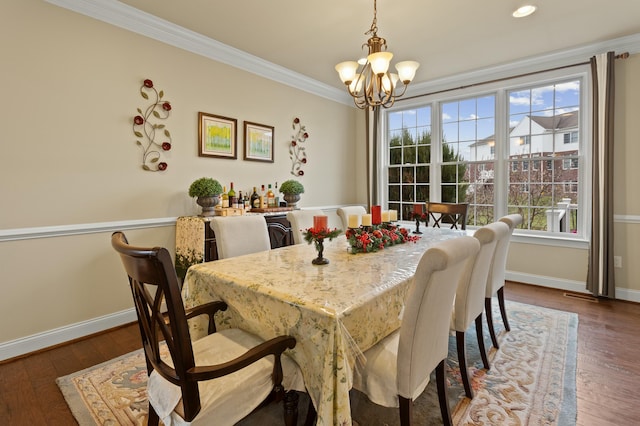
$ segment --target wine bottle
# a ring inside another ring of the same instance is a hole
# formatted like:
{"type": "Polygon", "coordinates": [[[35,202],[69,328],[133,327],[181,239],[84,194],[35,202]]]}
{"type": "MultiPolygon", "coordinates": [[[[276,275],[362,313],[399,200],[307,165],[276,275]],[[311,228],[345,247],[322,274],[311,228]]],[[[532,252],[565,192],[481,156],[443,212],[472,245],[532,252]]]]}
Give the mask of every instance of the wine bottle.
{"type": "Polygon", "coordinates": [[[228,193],[229,203],[230,207],[234,207],[237,208],[237,200],[233,182],[231,182],[230,185],[230,189],[228,193]]]}
{"type": "Polygon", "coordinates": [[[275,197],[275,207],[279,207],[280,205],[280,199],[278,189],[278,185],[276,181],[275,183],[275,187],[274,191],[275,197]]]}
{"type": "Polygon", "coordinates": [[[259,196],[259,208],[263,209],[266,208],[266,197],[265,188],[264,184],[262,185],[261,186],[261,192],[259,196]]]}
{"type": "Polygon", "coordinates": [[[239,191],[236,202],[236,207],[234,207],[239,209],[244,207],[243,206],[244,204],[242,191],[239,191]]]}
{"type": "Polygon", "coordinates": [[[222,208],[226,208],[230,207],[229,202],[229,198],[227,193],[226,186],[223,187],[222,200],[222,208]]]}
{"type": "Polygon", "coordinates": [[[275,207],[275,196],[272,190],[271,184],[268,184],[267,199],[267,205],[269,208],[274,207],[275,207]]]}
{"type": "Polygon", "coordinates": [[[251,196],[250,202],[251,208],[258,208],[260,207],[259,200],[259,196],[257,192],[255,185],[253,188],[253,192],[251,195],[251,196]]]}

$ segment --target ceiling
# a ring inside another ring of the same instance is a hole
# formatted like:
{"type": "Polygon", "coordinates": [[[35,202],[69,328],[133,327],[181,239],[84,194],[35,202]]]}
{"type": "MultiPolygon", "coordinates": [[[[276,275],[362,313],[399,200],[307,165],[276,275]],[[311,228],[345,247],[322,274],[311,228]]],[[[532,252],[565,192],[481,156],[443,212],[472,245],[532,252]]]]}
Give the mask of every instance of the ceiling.
{"type": "MultiPolygon", "coordinates": [[[[377,0],[378,35],[387,39],[388,50],[394,53],[393,63],[402,60],[417,60],[421,64],[414,81],[423,82],[515,61],[640,33],[640,0],[529,0],[539,8],[534,15],[516,20],[510,13],[525,0],[377,0]]],[[[361,47],[368,37],[364,33],[370,28],[373,15],[373,0],[325,0],[312,2],[303,0],[245,0],[223,1],[201,0],[121,0],[121,2],[336,88],[343,87],[333,66],[345,60],[355,60],[367,53],[361,47]]]]}

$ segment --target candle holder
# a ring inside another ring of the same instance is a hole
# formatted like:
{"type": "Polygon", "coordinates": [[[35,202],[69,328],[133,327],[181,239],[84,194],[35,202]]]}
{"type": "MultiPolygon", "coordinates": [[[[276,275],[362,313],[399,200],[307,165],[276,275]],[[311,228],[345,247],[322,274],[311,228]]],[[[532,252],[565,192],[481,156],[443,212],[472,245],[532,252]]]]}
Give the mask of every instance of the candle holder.
{"type": "Polygon", "coordinates": [[[322,239],[317,239],[315,242],[315,246],[318,253],[318,257],[312,260],[312,264],[317,265],[325,265],[331,263],[328,259],[323,257],[324,245],[323,243],[324,239],[320,238],[322,239]]]}
{"type": "Polygon", "coordinates": [[[329,260],[323,257],[324,245],[324,239],[327,238],[331,240],[339,235],[342,231],[336,228],[332,230],[325,228],[321,228],[317,229],[312,227],[306,230],[303,234],[305,240],[309,245],[313,241],[318,254],[318,256],[312,260],[312,264],[317,265],[325,265],[330,263],[329,260]]]}
{"type": "Polygon", "coordinates": [[[420,230],[420,217],[418,216],[417,215],[415,219],[416,223],[416,228],[414,232],[413,230],[413,234],[422,234],[422,232],[420,230]]]}

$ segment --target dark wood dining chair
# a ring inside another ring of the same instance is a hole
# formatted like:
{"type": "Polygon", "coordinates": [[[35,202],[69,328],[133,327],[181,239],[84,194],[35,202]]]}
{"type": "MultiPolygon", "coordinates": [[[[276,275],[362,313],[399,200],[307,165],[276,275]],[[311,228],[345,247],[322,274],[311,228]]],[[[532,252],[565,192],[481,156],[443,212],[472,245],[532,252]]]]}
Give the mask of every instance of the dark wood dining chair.
{"type": "Polygon", "coordinates": [[[452,229],[459,229],[466,230],[468,203],[444,203],[428,202],[427,205],[428,224],[432,221],[431,226],[440,228],[442,226],[448,225],[452,229]]]}
{"type": "Polygon", "coordinates": [[[157,425],[160,417],[165,424],[183,424],[197,419],[202,424],[233,425],[266,401],[284,400],[285,426],[295,426],[297,422],[297,393],[288,389],[304,389],[301,373],[295,362],[282,353],[296,346],[296,340],[289,336],[278,336],[267,341],[240,329],[216,330],[214,316],[216,312],[228,308],[224,302],[216,301],[185,310],[176,274],[169,252],[163,247],[146,248],[130,246],[123,232],[114,232],[111,239],[112,246],[119,254],[128,277],[137,315],[149,377],[147,387],[149,402],[149,425],[157,425]],[[208,335],[192,343],[187,320],[200,315],[208,315],[208,335]]]}
{"type": "Polygon", "coordinates": [[[418,264],[414,278],[408,292],[400,328],[363,353],[367,363],[361,368],[355,368],[353,387],[367,395],[373,403],[387,407],[399,407],[401,426],[408,426],[412,424],[413,401],[423,393],[430,379],[431,372],[435,369],[438,395],[443,424],[451,426],[452,420],[448,403],[445,365],[448,354],[449,333],[452,308],[458,281],[472,268],[481,244],[473,237],[463,236],[437,243],[426,250],[418,264]]]}

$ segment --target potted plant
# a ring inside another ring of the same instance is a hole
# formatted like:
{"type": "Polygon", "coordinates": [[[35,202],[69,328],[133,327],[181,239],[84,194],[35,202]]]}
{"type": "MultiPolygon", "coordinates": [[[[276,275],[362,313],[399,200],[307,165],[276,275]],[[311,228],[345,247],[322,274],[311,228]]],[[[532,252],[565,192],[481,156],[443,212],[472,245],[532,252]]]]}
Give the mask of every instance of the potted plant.
{"type": "Polygon", "coordinates": [[[279,191],[284,194],[284,198],[287,202],[288,206],[295,208],[297,203],[300,199],[300,194],[304,193],[304,186],[299,182],[295,180],[287,180],[280,185],[279,191]]]}
{"type": "Polygon", "coordinates": [[[202,212],[199,216],[214,216],[214,207],[219,203],[219,196],[222,192],[222,186],[218,181],[212,178],[203,177],[193,181],[189,188],[189,196],[196,198],[196,203],[202,207],[202,212]]]}

